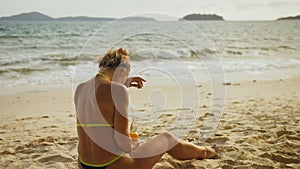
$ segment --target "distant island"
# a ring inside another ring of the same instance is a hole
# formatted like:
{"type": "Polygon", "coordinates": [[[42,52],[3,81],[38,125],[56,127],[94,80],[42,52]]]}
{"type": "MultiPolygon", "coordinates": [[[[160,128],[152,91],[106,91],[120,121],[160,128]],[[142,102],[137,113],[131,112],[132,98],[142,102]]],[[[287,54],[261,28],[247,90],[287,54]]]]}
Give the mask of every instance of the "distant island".
{"type": "MultiPolygon", "coordinates": [[[[37,12],[31,12],[27,13],[23,13],[16,15],[5,17],[0,17],[0,21],[110,21],[118,19],[116,18],[105,18],[89,17],[85,16],[67,17],[53,18],[44,14],[37,12]]],[[[126,17],[124,18],[120,18],[121,21],[154,21],[156,20],[152,18],[142,17],[126,17]]]]}
{"type": "Polygon", "coordinates": [[[55,19],[53,18],[52,18],[46,15],[36,12],[31,12],[29,13],[24,13],[16,15],[5,17],[0,17],[0,20],[3,21],[51,21],[55,19]]]}
{"type": "Polygon", "coordinates": [[[298,16],[292,16],[279,18],[276,20],[299,20],[300,19],[300,15],[296,15],[298,16]]]}
{"type": "Polygon", "coordinates": [[[190,14],[185,16],[181,19],[179,20],[224,20],[223,17],[215,14],[190,14]]]}

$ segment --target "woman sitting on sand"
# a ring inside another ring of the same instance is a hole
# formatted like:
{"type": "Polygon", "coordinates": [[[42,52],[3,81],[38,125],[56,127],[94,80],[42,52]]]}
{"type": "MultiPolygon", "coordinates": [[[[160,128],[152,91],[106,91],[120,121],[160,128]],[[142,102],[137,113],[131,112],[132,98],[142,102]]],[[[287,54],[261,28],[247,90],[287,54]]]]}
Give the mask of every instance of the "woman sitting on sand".
{"type": "Polygon", "coordinates": [[[161,158],[166,152],[174,158],[180,160],[214,158],[217,155],[216,148],[200,147],[190,143],[181,141],[169,133],[165,132],[156,136],[140,146],[135,139],[131,139],[128,128],[128,92],[127,87],[133,87],[142,88],[145,81],[141,77],[128,78],[130,67],[128,52],[125,48],[120,49],[108,51],[102,59],[99,64],[100,69],[98,74],[90,80],[79,85],[76,90],[74,99],[77,115],[77,130],[79,139],[78,152],[79,153],[78,164],[79,168],[90,169],[94,168],[103,169],[151,169],[161,158]]]}

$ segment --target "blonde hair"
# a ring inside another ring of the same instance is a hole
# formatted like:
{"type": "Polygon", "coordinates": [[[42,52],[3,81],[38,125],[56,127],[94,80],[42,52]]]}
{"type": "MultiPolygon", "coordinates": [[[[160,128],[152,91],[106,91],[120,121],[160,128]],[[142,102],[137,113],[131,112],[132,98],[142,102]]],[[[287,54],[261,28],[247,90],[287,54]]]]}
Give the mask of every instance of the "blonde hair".
{"type": "Polygon", "coordinates": [[[116,50],[110,50],[106,52],[106,53],[99,63],[99,68],[103,67],[110,68],[117,68],[119,66],[123,66],[130,67],[129,58],[129,53],[126,49],[122,48],[120,48],[116,50]]]}

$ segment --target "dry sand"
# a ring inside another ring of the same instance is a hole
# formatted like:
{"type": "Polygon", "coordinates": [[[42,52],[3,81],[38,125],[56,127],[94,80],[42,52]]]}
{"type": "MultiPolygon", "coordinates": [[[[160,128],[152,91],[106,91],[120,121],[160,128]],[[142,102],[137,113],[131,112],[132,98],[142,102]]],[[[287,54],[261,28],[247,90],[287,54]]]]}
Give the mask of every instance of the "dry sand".
{"type": "MultiPolygon", "coordinates": [[[[207,145],[216,144],[222,148],[220,159],[179,161],[171,159],[167,154],[154,168],[158,169],[168,169],[179,168],[183,169],[208,168],[300,168],[300,75],[291,78],[281,79],[233,82],[226,86],[226,105],[218,127],[215,133],[202,144],[207,145]]],[[[77,139],[72,99],[72,91],[71,86],[47,87],[29,86],[10,88],[0,88],[1,121],[0,126],[0,168],[77,168],[77,139]]],[[[204,113],[197,117],[194,129],[190,129],[183,138],[190,141],[199,142],[199,130],[204,126],[203,122],[207,116],[215,116],[209,112],[211,93],[208,83],[197,87],[202,100],[199,110],[204,113]]],[[[172,122],[180,108],[170,100],[171,104],[166,109],[158,118],[157,123],[152,126],[139,126],[140,137],[145,139],[166,130],[165,125],[172,122]]],[[[143,103],[147,98],[137,95],[137,90],[131,90],[131,94],[136,98],[140,97],[140,105],[139,109],[147,110],[147,104],[143,103]]],[[[168,86],[164,89],[172,91],[168,86]]],[[[152,89],[148,86],[145,91],[152,89]]],[[[180,131],[177,129],[170,132],[180,131]]]]}

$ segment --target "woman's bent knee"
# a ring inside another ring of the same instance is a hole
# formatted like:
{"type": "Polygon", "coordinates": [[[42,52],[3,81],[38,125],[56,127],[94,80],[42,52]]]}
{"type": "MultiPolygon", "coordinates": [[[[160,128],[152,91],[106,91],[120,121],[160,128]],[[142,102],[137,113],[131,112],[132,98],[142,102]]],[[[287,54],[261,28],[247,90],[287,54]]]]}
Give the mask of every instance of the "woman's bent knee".
{"type": "Polygon", "coordinates": [[[179,143],[179,141],[175,136],[168,132],[164,132],[160,135],[168,141],[168,146],[169,144],[168,149],[169,149],[175,146],[179,143]]]}
{"type": "Polygon", "coordinates": [[[176,140],[178,139],[175,137],[175,136],[168,132],[165,132],[161,133],[161,135],[169,140],[171,139],[176,140]]]}

